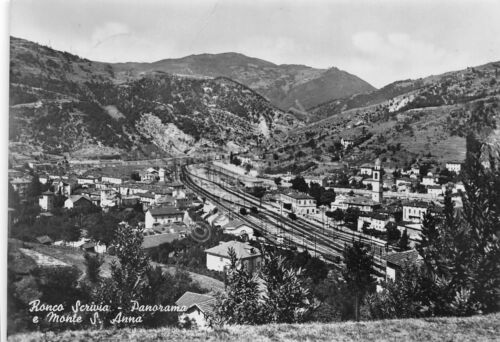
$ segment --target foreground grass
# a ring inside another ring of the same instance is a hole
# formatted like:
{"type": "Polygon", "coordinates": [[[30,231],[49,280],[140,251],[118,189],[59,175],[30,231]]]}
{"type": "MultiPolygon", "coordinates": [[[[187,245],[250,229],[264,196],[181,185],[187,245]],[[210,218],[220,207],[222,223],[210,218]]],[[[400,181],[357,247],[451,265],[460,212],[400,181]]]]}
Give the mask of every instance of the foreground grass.
{"type": "Polygon", "coordinates": [[[250,341],[254,342],[261,341],[396,341],[432,341],[443,342],[452,341],[456,342],[481,341],[500,341],[500,314],[462,318],[439,318],[378,321],[354,323],[355,322],[322,324],[318,323],[304,324],[275,324],[259,326],[231,326],[223,329],[206,332],[194,330],[182,330],[174,328],[167,328],[147,330],[143,329],[105,330],[79,331],[69,331],[58,333],[41,333],[21,334],[10,336],[8,340],[12,342],[39,341],[178,341],[184,342],[193,341],[250,341]]]}

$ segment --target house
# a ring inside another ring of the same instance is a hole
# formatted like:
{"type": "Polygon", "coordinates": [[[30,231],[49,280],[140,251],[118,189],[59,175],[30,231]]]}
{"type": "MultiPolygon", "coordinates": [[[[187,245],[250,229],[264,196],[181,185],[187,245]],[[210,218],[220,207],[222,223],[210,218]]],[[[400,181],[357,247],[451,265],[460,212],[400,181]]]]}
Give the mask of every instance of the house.
{"type": "Polygon", "coordinates": [[[359,174],[361,175],[365,175],[370,176],[372,175],[373,168],[371,164],[364,164],[362,165],[361,165],[359,174]]]}
{"type": "Polygon", "coordinates": [[[139,172],[139,177],[140,175],[141,182],[152,182],[158,180],[159,180],[159,172],[155,169],[151,167],[143,171],[139,172]]]}
{"type": "Polygon", "coordinates": [[[184,327],[190,326],[191,327],[195,327],[199,329],[205,329],[209,327],[210,323],[210,318],[213,314],[216,301],[214,297],[208,295],[195,293],[187,291],[175,302],[175,305],[185,310],[179,315],[179,324],[184,327]]]}
{"type": "Polygon", "coordinates": [[[365,212],[371,212],[381,207],[380,203],[377,202],[370,198],[361,196],[346,196],[343,201],[345,206],[346,206],[346,209],[351,208],[358,208],[360,211],[365,212]]]}
{"type": "Polygon", "coordinates": [[[173,224],[154,226],[153,228],[144,230],[144,239],[142,245],[143,249],[153,248],[161,245],[165,243],[169,243],[175,240],[179,240],[187,236],[188,230],[187,226],[183,223],[173,223],[173,224]]]}
{"type": "Polygon", "coordinates": [[[311,186],[311,183],[316,183],[323,187],[327,186],[326,181],[326,177],[322,176],[305,176],[303,177],[308,186],[311,186]]]}
{"type": "Polygon", "coordinates": [[[108,176],[102,176],[101,179],[101,183],[105,183],[117,185],[121,185],[124,181],[124,179],[120,177],[108,176]]]}
{"type": "Polygon", "coordinates": [[[77,178],[77,184],[86,186],[93,185],[96,183],[96,178],[95,178],[92,176],[83,176],[77,178]]]}
{"type": "Polygon", "coordinates": [[[407,266],[418,262],[422,259],[416,250],[413,249],[408,251],[388,253],[386,256],[386,280],[396,281],[400,275],[401,271],[407,266]]]}
{"type": "Polygon", "coordinates": [[[219,245],[206,250],[207,257],[206,261],[207,269],[222,272],[226,270],[230,265],[230,258],[228,253],[231,248],[235,251],[238,265],[242,266],[251,273],[258,269],[262,262],[262,256],[260,252],[257,248],[253,247],[247,243],[243,243],[238,241],[231,241],[227,242],[221,242],[219,245]]]}
{"type": "Polygon", "coordinates": [[[403,221],[407,221],[417,223],[421,223],[425,214],[426,214],[429,207],[429,203],[421,201],[411,201],[403,204],[403,221]]]}
{"type": "Polygon", "coordinates": [[[441,196],[443,195],[443,191],[442,186],[438,185],[429,185],[431,186],[427,186],[427,193],[433,196],[438,197],[436,196],[441,196]]]}
{"type": "Polygon", "coordinates": [[[185,210],[191,207],[193,203],[192,199],[188,197],[183,197],[185,198],[176,198],[175,201],[175,205],[178,209],[183,210],[185,210]]]}
{"type": "Polygon", "coordinates": [[[166,186],[172,188],[174,190],[178,190],[185,189],[185,187],[183,183],[179,182],[174,182],[166,184],[166,186]]]}
{"type": "Polygon", "coordinates": [[[161,196],[162,195],[157,195],[154,193],[150,191],[147,191],[149,192],[139,194],[140,200],[141,203],[146,206],[152,206],[158,203],[157,201],[161,196]]]}
{"type": "Polygon", "coordinates": [[[92,199],[87,196],[83,195],[71,195],[64,203],[64,208],[68,209],[79,208],[89,207],[93,205],[92,199]]]}
{"type": "Polygon", "coordinates": [[[461,170],[462,164],[462,163],[455,161],[451,161],[453,162],[447,162],[445,166],[448,171],[453,172],[457,174],[459,174],[461,170]]]}
{"type": "Polygon", "coordinates": [[[419,175],[420,173],[420,166],[417,164],[413,164],[410,169],[411,173],[415,175],[419,175]]]}
{"type": "Polygon", "coordinates": [[[360,214],[358,218],[357,230],[362,232],[363,227],[368,226],[366,227],[370,229],[374,229],[385,232],[386,226],[391,220],[391,216],[383,214],[380,213],[366,212],[360,214]]]}
{"type": "Polygon", "coordinates": [[[354,145],[355,140],[353,138],[349,137],[342,137],[341,140],[341,144],[344,149],[346,149],[350,146],[354,145]]]}
{"type": "Polygon", "coordinates": [[[52,183],[54,191],[54,193],[55,193],[68,197],[71,195],[71,185],[68,183],[61,180],[59,180],[52,183]]]}
{"type": "Polygon", "coordinates": [[[311,196],[307,194],[296,191],[291,191],[280,194],[280,200],[284,205],[287,204],[291,205],[291,211],[299,215],[317,214],[318,210],[316,206],[316,200],[311,196]]]}
{"type": "Polygon", "coordinates": [[[127,207],[132,207],[138,204],[140,200],[140,197],[138,196],[133,195],[131,196],[122,196],[121,199],[121,205],[127,207]]]}
{"type": "Polygon", "coordinates": [[[26,196],[27,190],[29,186],[31,183],[31,179],[23,178],[14,178],[14,179],[10,181],[10,183],[15,191],[18,193],[21,198],[25,198],[26,196]]]}
{"type": "Polygon", "coordinates": [[[36,238],[37,242],[40,242],[38,243],[46,245],[50,245],[54,242],[53,241],[48,235],[44,235],[36,238]]]}
{"type": "Polygon", "coordinates": [[[172,196],[168,195],[164,195],[164,196],[159,197],[157,201],[157,204],[161,206],[176,206],[176,199],[172,196]]]}
{"type": "Polygon", "coordinates": [[[176,208],[174,207],[159,207],[157,208],[152,208],[146,211],[145,218],[145,228],[152,228],[156,226],[177,222],[182,222],[184,217],[184,213],[176,208]]]}
{"type": "Polygon", "coordinates": [[[254,232],[253,228],[249,227],[246,223],[240,220],[234,220],[229,222],[222,227],[224,233],[233,235],[238,236],[247,236],[248,239],[253,240],[254,238],[254,232]]]}
{"type": "Polygon", "coordinates": [[[413,246],[421,240],[422,227],[422,223],[416,223],[408,221],[401,221],[397,223],[397,228],[400,232],[402,234],[406,231],[408,235],[410,242],[410,246],[413,246]]]}
{"type": "Polygon", "coordinates": [[[42,210],[47,211],[51,211],[54,207],[54,199],[55,197],[53,192],[49,191],[46,191],[42,193],[42,194],[39,198],[39,205],[42,210]]]}
{"type": "Polygon", "coordinates": [[[422,179],[422,180],[421,184],[425,186],[429,186],[436,185],[435,178],[436,177],[430,176],[424,176],[422,179]]]}

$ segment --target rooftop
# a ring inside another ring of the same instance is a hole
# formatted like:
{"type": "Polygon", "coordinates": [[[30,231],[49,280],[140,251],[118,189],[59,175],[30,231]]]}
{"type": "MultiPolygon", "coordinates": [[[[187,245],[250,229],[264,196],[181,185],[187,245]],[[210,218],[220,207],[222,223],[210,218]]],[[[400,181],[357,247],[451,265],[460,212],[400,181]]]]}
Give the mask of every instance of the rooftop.
{"type": "Polygon", "coordinates": [[[285,195],[295,199],[314,199],[313,197],[305,193],[300,192],[296,191],[291,191],[287,192],[284,192],[283,195],[285,195]]]}
{"type": "Polygon", "coordinates": [[[424,208],[428,208],[431,204],[427,202],[421,201],[408,201],[410,202],[403,203],[403,207],[413,207],[424,208]]]}
{"type": "Polygon", "coordinates": [[[412,250],[402,252],[398,252],[390,253],[386,255],[386,260],[388,264],[392,264],[400,267],[404,267],[405,265],[409,263],[413,263],[421,258],[418,252],[417,251],[412,249],[412,250]]]}
{"type": "Polygon", "coordinates": [[[205,251],[206,253],[222,257],[229,258],[228,252],[229,248],[233,248],[235,251],[237,259],[243,259],[255,257],[261,255],[260,251],[256,248],[249,245],[249,244],[236,241],[230,241],[228,242],[224,242],[219,244],[219,245],[206,250],[205,251]]]}
{"type": "Polygon", "coordinates": [[[359,196],[355,197],[347,197],[344,201],[344,203],[355,205],[372,206],[379,205],[379,203],[374,201],[370,198],[359,196]]]}
{"type": "Polygon", "coordinates": [[[161,207],[153,208],[149,210],[152,216],[158,216],[177,215],[182,215],[183,213],[176,208],[175,207],[167,206],[165,207],[161,207]]]}
{"type": "Polygon", "coordinates": [[[216,300],[214,297],[207,295],[195,293],[187,291],[174,303],[178,306],[184,306],[188,308],[188,309],[195,305],[204,313],[209,313],[213,312],[213,310],[216,300]]]}

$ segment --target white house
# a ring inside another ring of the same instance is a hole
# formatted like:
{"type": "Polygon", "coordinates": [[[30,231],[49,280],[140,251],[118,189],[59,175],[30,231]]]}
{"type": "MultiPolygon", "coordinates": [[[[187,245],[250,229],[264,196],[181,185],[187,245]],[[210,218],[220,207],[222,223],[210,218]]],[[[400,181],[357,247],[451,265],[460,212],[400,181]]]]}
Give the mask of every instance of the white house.
{"type": "Polygon", "coordinates": [[[363,213],[358,216],[357,230],[362,232],[362,228],[367,224],[369,229],[375,229],[381,231],[385,231],[385,228],[388,222],[392,219],[387,215],[376,213],[367,213],[363,213]]]}
{"type": "Polygon", "coordinates": [[[442,186],[438,185],[429,185],[431,186],[427,186],[427,193],[437,197],[438,196],[442,196],[443,194],[443,190],[442,186]]]}
{"type": "Polygon", "coordinates": [[[46,191],[42,193],[42,194],[39,198],[39,205],[43,211],[49,211],[53,209],[54,207],[54,193],[50,191],[46,191]]]}
{"type": "Polygon", "coordinates": [[[432,176],[424,176],[422,179],[422,180],[421,184],[425,186],[429,186],[436,185],[435,178],[432,176]]]}
{"type": "Polygon", "coordinates": [[[218,245],[204,251],[207,255],[207,269],[222,272],[226,270],[226,268],[230,266],[230,258],[228,253],[230,248],[234,250],[238,261],[238,265],[243,266],[248,271],[252,273],[260,267],[262,262],[262,256],[260,252],[257,248],[253,247],[247,243],[243,243],[238,241],[231,241],[227,242],[222,242],[218,245]]]}
{"type": "Polygon", "coordinates": [[[188,324],[192,327],[195,327],[202,330],[209,328],[210,322],[210,318],[214,310],[216,299],[213,297],[208,295],[195,293],[187,291],[174,303],[179,307],[182,307],[186,310],[179,315],[179,324],[184,327],[188,324]]]}
{"type": "Polygon", "coordinates": [[[429,206],[429,203],[424,202],[420,201],[414,201],[403,204],[403,221],[405,221],[417,223],[421,223],[425,214],[426,214],[429,206]]]}
{"type": "Polygon", "coordinates": [[[372,165],[368,164],[365,164],[361,165],[359,174],[362,175],[364,175],[371,176],[372,174],[373,169],[372,165]]]}
{"type": "Polygon", "coordinates": [[[462,164],[459,162],[447,162],[445,166],[448,171],[456,173],[460,173],[462,164]]]}
{"type": "Polygon", "coordinates": [[[317,214],[318,210],[316,206],[316,200],[311,196],[307,194],[295,191],[291,191],[289,192],[280,194],[280,201],[284,204],[291,204],[291,211],[299,215],[313,214],[317,214]]]}
{"type": "Polygon", "coordinates": [[[248,239],[253,240],[254,238],[254,232],[253,228],[249,227],[246,223],[240,220],[234,220],[227,223],[227,224],[222,227],[224,233],[233,235],[238,236],[243,236],[247,235],[248,239]]]}
{"type": "Polygon", "coordinates": [[[82,176],[77,178],[77,184],[82,185],[92,185],[96,183],[96,179],[94,177],[90,176],[82,176]]]}
{"type": "Polygon", "coordinates": [[[102,176],[101,179],[101,183],[107,183],[111,184],[120,185],[122,184],[124,180],[120,177],[108,176],[102,176]]]}
{"type": "Polygon", "coordinates": [[[184,218],[184,213],[176,208],[174,207],[161,207],[157,208],[152,208],[146,211],[145,218],[145,228],[152,228],[159,225],[168,224],[176,222],[182,222],[184,218]]]}
{"type": "Polygon", "coordinates": [[[344,149],[346,149],[350,146],[354,145],[354,139],[349,137],[342,137],[341,140],[341,145],[342,145],[344,149]]]}

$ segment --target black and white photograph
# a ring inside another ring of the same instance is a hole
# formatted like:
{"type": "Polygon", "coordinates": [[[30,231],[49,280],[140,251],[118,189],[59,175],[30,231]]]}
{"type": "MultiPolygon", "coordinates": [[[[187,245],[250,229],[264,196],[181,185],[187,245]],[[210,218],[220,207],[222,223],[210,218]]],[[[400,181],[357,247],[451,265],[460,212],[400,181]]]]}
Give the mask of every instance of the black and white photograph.
{"type": "Polygon", "coordinates": [[[1,340],[13,342],[42,341],[250,341],[254,342],[327,341],[430,341],[439,342],[500,341],[500,1],[490,0],[12,0],[6,2],[7,20],[5,36],[4,115],[5,142],[3,236],[1,340]]]}

